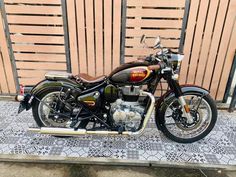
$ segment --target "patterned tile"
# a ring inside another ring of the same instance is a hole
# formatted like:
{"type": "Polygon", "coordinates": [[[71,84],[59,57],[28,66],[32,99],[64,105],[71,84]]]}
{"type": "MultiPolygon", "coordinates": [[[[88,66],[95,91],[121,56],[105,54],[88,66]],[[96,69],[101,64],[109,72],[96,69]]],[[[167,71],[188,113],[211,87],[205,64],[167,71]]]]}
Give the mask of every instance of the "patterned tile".
{"type": "Polygon", "coordinates": [[[197,142],[190,144],[182,144],[173,142],[164,136],[163,133],[158,131],[155,125],[154,119],[151,119],[150,122],[142,135],[128,137],[129,136],[112,136],[90,135],[67,138],[59,138],[47,135],[41,135],[27,131],[29,126],[35,125],[31,111],[17,115],[18,103],[0,101],[0,154],[18,154],[25,155],[50,156],[73,157],[84,157],[88,158],[93,157],[102,158],[130,160],[138,160],[170,162],[183,162],[188,163],[236,165],[236,113],[229,113],[225,111],[219,111],[219,117],[216,125],[212,132],[205,138],[197,142]]]}

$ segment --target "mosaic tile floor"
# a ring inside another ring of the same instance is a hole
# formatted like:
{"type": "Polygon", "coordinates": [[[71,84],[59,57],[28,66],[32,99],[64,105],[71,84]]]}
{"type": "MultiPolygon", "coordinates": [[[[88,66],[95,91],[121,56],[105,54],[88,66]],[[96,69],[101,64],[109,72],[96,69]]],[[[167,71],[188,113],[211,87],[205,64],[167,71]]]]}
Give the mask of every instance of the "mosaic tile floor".
{"type": "Polygon", "coordinates": [[[26,156],[31,155],[36,155],[42,157],[58,156],[61,157],[85,157],[89,159],[93,157],[117,160],[118,159],[124,160],[144,161],[161,162],[169,164],[172,163],[179,163],[183,162],[188,163],[203,164],[226,165],[236,165],[236,113],[229,113],[225,111],[219,111],[219,118],[217,124],[211,133],[204,139],[191,144],[181,144],[170,141],[160,132],[155,127],[153,120],[151,120],[144,134],[136,137],[114,136],[82,136],[70,138],[58,138],[47,135],[41,135],[27,131],[27,128],[35,124],[32,116],[31,111],[25,111],[19,115],[17,115],[18,103],[10,102],[0,101],[0,154],[14,154],[26,156]]]}

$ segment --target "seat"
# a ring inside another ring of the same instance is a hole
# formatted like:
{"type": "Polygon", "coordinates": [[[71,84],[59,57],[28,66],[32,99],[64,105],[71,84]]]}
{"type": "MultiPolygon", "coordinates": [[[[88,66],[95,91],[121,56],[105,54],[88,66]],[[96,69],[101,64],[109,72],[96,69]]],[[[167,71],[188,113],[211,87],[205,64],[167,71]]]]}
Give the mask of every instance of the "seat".
{"type": "Polygon", "coordinates": [[[106,76],[104,75],[96,77],[91,76],[85,73],[80,73],[79,75],[78,73],[78,78],[83,82],[88,84],[92,84],[104,81],[106,78],[106,76]]]}

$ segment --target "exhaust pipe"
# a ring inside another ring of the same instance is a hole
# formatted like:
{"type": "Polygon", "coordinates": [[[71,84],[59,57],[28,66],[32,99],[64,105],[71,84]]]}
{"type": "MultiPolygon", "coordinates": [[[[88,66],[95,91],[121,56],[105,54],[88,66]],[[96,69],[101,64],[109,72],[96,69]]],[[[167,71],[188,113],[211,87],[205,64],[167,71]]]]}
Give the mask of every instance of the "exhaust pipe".
{"type": "Polygon", "coordinates": [[[125,135],[137,135],[141,134],[144,130],[152,114],[154,108],[155,102],[155,97],[151,93],[143,91],[140,91],[140,95],[143,96],[149,96],[150,100],[151,98],[151,103],[145,116],[145,119],[144,119],[142,128],[138,131],[134,132],[129,131],[125,131],[121,133],[117,131],[88,131],[85,129],[81,129],[75,130],[71,128],[55,128],[49,127],[33,128],[29,128],[29,131],[35,132],[37,133],[53,135],[58,136],[70,136],[85,135],[87,134],[92,135],[96,134],[105,135],[120,135],[118,134],[125,135]]]}

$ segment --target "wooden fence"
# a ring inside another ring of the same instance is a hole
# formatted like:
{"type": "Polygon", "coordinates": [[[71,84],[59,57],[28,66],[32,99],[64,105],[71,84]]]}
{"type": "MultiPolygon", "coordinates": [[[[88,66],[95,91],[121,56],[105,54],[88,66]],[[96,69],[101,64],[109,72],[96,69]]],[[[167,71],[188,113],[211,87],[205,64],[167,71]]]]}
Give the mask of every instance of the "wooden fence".
{"type": "Polygon", "coordinates": [[[213,97],[221,101],[223,98],[236,46],[236,27],[235,23],[236,11],[236,0],[132,0],[36,0],[1,0],[1,12],[0,37],[5,40],[0,40],[1,51],[0,60],[0,73],[2,77],[0,78],[1,94],[11,94],[15,93],[20,84],[28,85],[33,85],[43,78],[45,72],[52,70],[68,71],[76,74],[80,72],[84,72],[94,76],[104,74],[109,74],[110,71],[124,62],[132,61],[141,56],[145,56],[154,52],[149,49],[145,49],[138,43],[142,34],[146,34],[147,38],[147,44],[152,45],[156,36],[160,35],[164,46],[172,48],[174,50],[184,47],[185,58],[182,63],[180,75],[180,82],[200,85],[210,90],[213,97]]]}
{"type": "Polygon", "coordinates": [[[4,0],[4,4],[5,16],[8,24],[7,28],[9,35],[9,44],[12,50],[14,57],[16,67],[16,71],[18,78],[18,83],[26,85],[32,85],[40,81],[43,77],[46,72],[50,70],[56,70],[65,71],[67,70],[65,50],[65,46],[63,22],[61,2],[60,0],[49,0],[51,1],[43,0],[32,1],[28,0],[4,0]]]}

